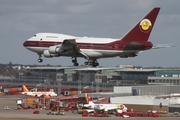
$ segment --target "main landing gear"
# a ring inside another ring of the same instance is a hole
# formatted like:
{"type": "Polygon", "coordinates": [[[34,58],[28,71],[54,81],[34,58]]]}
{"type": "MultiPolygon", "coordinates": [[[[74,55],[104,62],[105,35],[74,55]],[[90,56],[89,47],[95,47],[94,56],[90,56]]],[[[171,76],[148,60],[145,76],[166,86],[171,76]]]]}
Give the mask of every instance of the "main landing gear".
{"type": "Polygon", "coordinates": [[[43,62],[43,58],[42,60],[41,56],[42,58],[41,54],[38,54],[39,56],[38,62],[41,63],[43,62]]]}
{"type": "MultiPolygon", "coordinates": [[[[96,59],[88,59],[88,61],[84,61],[86,62],[83,64],[88,65],[89,65],[93,67],[95,67],[99,65],[99,64],[96,59]]],[[[77,58],[75,57],[73,58],[72,59],[72,63],[74,63],[74,66],[78,66],[79,64],[77,62],[77,58]]]]}
{"type": "Polygon", "coordinates": [[[72,59],[72,63],[74,63],[74,66],[78,66],[80,64],[78,63],[77,62],[77,58],[76,57],[72,59]]]}
{"type": "Polygon", "coordinates": [[[86,60],[84,64],[87,65],[92,65],[92,67],[95,67],[99,65],[99,64],[96,59],[89,59],[87,62],[86,60]]]}

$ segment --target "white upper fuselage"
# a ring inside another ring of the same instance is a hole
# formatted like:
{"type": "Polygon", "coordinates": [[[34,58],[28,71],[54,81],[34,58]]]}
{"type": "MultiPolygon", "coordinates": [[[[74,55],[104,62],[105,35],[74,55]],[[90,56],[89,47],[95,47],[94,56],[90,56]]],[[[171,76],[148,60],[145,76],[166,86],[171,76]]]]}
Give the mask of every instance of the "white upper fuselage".
{"type": "MultiPolygon", "coordinates": [[[[91,58],[97,58],[112,57],[119,56],[122,51],[119,45],[117,44],[108,44],[111,43],[118,40],[119,39],[103,38],[85,37],[79,37],[62,34],[50,33],[37,33],[37,34],[27,40],[24,44],[25,47],[30,50],[39,54],[43,54],[44,51],[49,49],[50,46],[57,46],[61,44],[62,44],[63,41],[67,39],[75,39],[77,45],[83,53],[84,53],[91,58]]],[[[70,55],[65,55],[68,56],[72,56],[70,55]]]]}
{"type": "Polygon", "coordinates": [[[127,110],[127,107],[125,105],[121,104],[113,104],[109,103],[109,104],[98,103],[94,103],[88,95],[87,96],[89,97],[86,98],[88,103],[89,104],[84,104],[84,107],[86,107],[98,110],[103,110],[107,111],[111,110],[115,110],[119,109],[123,111],[124,112],[128,111],[127,110]]]}
{"type": "Polygon", "coordinates": [[[29,96],[38,96],[38,97],[43,95],[48,96],[56,96],[58,95],[54,92],[22,92],[22,94],[25,94],[29,96]]]}
{"type": "Polygon", "coordinates": [[[126,112],[127,111],[127,107],[126,107],[122,104],[106,104],[98,103],[94,103],[91,101],[90,100],[89,104],[84,104],[84,107],[86,107],[98,110],[105,110],[106,111],[119,109],[119,108],[118,106],[122,106],[124,108],[120,108],[123,112],[126,112]]]}
{"type": "Polygon", "coordinates": [[[126,108],[122,103],[121,106],[123,106],[123,108],[118,108],[119,105],[120,107],[120,104],[98,104],[96,105],[95,105],[94,109],[101,110],[105,110],[106,111],[111,110],[115,110],[120,109],[124,112],[128,111],[127,110],[127,106],[126,108]]]}

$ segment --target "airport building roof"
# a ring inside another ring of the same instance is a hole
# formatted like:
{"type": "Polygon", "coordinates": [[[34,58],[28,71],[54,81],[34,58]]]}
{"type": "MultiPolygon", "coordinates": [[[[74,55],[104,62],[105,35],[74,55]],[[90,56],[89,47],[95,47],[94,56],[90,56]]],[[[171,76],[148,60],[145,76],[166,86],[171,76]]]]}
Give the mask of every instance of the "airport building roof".
{"type": "Polygon", "coordinates": [[[127,72],[125,71],[130,72],[151,72],[160,70],[164,70],[162,69],[128,69],[130,68],[126,69],[128,68],[124,69],[125,68],[121,69],[118,69],[114,71],[117,72],[127,72]]]}
{"type": "Polygon", "coordinates": [[[97,68],[93,67],[83,67],[85,66],[81,67],[83,66],[75,67],[74,66],[68,67],[57,67],[51,66],[47,67],[48,66],[44,67],[28,67],[25,69],[34,70],[57,70],[68,69],[72,69],[76,71],[92,71],[107,70],[112,70],[116,72],[126,71],[129,72],[150,72],[154,71],[167,70],[180,70],[180,69],[151,69],[135,68],[126,68],[112,67],[108,67],[104,68],[96,67],[97,68]]]}
{"type": "Polygon", "coordinates": [[[54,67],[50,66],[52,67],[29,67],[25,69],[36,70],[58,70],[62,69],[75,68],[73,67],[54,67]]]}
{"type": "Polygon", "coordinates": [[[114,69],[118,69],[116,68],[97,68],[89,67],[85,67],[83,68],[78,68],[73,70],[78,71],[96,71],[103,70],[114,69]]]}

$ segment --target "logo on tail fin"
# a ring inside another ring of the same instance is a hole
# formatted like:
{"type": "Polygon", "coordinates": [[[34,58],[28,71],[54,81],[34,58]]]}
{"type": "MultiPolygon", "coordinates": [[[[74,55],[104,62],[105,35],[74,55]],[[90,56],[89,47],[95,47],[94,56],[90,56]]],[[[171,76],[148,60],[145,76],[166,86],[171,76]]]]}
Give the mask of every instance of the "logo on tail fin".
{"type": "Polygon", "coordinates": [[[140,29],[144,32],[148,32],[151,28],[152,24],[151,24],[150,20],[146,19],[143,19],[140,23],[140,29]]]}
{"type": "Polygon", "coordinates": [[[154,8],[135,25],[128,33],[123,36],[121,40],[124,41],[133,42],[148,41],[148,39],[151,33],[151,29],[152,30],[158,14],[160,9],[159,7],[155,8],[154,8]]]}
{"type": "Polygon", "coordinates": [[[23,89],[23,92],[29,92],[29,91],[25,85],[22,85],[23,89]]]}

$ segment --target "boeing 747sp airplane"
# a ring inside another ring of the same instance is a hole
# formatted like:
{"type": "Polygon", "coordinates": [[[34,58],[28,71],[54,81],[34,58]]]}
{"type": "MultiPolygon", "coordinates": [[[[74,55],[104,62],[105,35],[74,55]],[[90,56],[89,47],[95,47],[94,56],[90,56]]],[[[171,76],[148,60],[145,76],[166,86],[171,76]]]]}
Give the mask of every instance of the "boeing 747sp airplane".
{"type": "Polygon", "coordinates": [[[38,54],[39,56],[38,62],[42,62],[43,61],[41,57],[43,56],[48,58],[64,56],[71,57],[74,64],[74,66],[78,66],[77,58],[82,57],[86,59],[85,63],[83,64],[87,65],[91,65],[95,67],[99,65],[97,59],[104,58],[116,57],[118,56],[122,58],[135,57],[138,53],[142,51],[147,50],[154,48],[161,48],[162,46],[153,45],[152,42],[149,42],[148,39],[153,28],[156,19],[160,9],[159,7],[155,8],[154,8],[144,17],[126,34],[121,38],[117,39],[105,38],[83,37],[78,37],[69,35],[52,33],[38,33],[23,43],[24,47],[31,51],[32,51],[38,54]]]}

